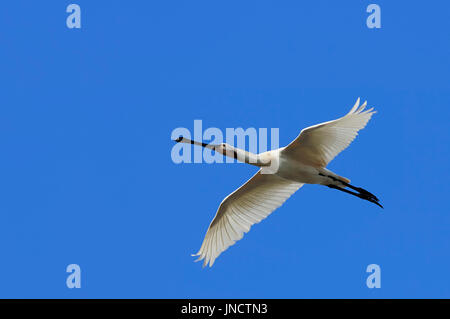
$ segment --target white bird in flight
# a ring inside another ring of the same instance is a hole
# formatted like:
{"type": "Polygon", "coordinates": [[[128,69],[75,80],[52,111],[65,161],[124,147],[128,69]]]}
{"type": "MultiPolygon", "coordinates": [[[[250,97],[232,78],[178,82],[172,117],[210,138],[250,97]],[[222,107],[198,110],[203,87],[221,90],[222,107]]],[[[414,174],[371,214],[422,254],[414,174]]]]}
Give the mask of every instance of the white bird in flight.
{"type": "Polygon", "coordinates": [[[218,256],[229,247],[242,238],[244,233],[248,232],[253,224],[258,223],[279,207],[292,195],[305,184],[319,184],[354,195],[382,207],[377,197],[364,189],[349,184],[350,180],[326,169],[327,164],[353,141],[360,130],[364,128],[374,113],[373,108],[366,110],[367,101],[360,106],[359,97],[355,104],[348,114],[338,119],[311,126],[302,130],[295,140],[285,147],[258,154],[248,152],[225,143],[219,144],[208,144],[190,140],[181,136],[174,141],[202,146],[249,164],[260,167],[259,171],[243,185],[225,198],[220,205],[214,218],[209,226],[199,252],[193,256],[199,256],[196,261],[204,260],[203,267],[209,263],[210,268],[218,256]]]}

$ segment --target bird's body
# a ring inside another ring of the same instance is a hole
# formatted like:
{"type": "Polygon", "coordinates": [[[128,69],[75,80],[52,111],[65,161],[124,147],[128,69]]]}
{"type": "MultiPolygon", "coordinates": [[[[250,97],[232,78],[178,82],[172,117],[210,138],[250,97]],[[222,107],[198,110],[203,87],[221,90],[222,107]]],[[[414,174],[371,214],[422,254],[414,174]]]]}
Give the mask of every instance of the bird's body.
{"type": "Polygon", "coordinates": [[[305,184],[319,184],[348,193],[371,202],[382,207],[377,197],[364,189],[349,184],[350,180],[334,173],[326,168],[327,164],[353,141],[358,131],[364,127],[374,113],[371,109],[365,110],[366,103],[360,106],[359,99],[347,115],[336,120],[323,123],[309,127],[301,131],[300,135],[286,147],[258,154],[254,154],[234,147],[225,143],[216,145],[197,142],[181,137],[175,141],[189,143],[209,148],[243,162],[260,167],[259,171],[243,185],[224,199],[209,227],[201,247],[198,253],[198,260],[204,260],[204,265],[208,264],[212,266],[216,258],[230,246],[243,237],[243,234],[249,231],[252,225],[259,222],[280,206],[294,193],[305,184]]]}
{"type": "Polygon", "coordinates": [[[279,168],[275,174],[280,177],[296,182],[307,184],[323,184],[326,178],[318,174],[324,169],[322,169],[303,164],[300,160],[294,159],[283,153],[283,150],[279,151],[277,150],[272,155],[279,158],[279,168]]]}

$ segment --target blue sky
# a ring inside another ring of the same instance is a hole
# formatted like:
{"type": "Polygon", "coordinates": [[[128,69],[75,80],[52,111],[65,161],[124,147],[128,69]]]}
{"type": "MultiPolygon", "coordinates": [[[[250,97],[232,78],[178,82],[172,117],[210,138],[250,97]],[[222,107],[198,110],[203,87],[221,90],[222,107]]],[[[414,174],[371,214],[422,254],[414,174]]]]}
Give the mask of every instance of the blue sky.
{"type": "Polygon", "coordinates": [[[377,1],[381,8],[381,29],[367,29],[366,1],[108,1],[73,1],[81,6],[82,29],[66,28],[67,1],[5,1],[0,7],[1,71],[0,146],[2,151],[0,177],[0,297],[115,298],[450,298],[450,220],[448,179],[450,100],[450,26],[448,1],[377,1]],[[328,165],[330,169],[378,195],[386,209],[321,186],[306,185],[266,220],[253,227],[249,234],[219,257],[213,268],[203,268],[189,254],[196,252],[221,200],[255,173],[255,167],[235,164],[174,164],[171,159],[171,131],[178,126],[193,129],[194,119],[202,119],[204,127],[280,128],[280,145],[287,145],[304,127],[341,116],[349,110],[359,95],[378,111],[353,144],[328,165]],[[82,269],[82,288],[66,288],[66,266],[76,262],[82,269]],[[373,263],[381,266],[381,289],[366,288],[366,266],[373,263]]]}

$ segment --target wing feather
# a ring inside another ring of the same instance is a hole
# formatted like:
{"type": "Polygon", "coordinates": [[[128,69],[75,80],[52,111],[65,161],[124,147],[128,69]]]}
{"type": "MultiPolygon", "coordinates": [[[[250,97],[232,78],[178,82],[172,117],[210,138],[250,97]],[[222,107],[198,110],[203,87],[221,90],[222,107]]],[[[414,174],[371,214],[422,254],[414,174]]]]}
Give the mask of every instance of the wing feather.
{"type": "Polygon", "coordinates": [[[359,97],[352,109],[344,116],[338,119],[311,126],[302,130],[298,137],[283,150],[283,154],[292,157],[305,164],[315,167],[324,167],[342,151],[349,146],[358,134],[358,131],[364,128],[374,113],[373,108],[365,110],[367,102],[364,102],[361,106],[359,97]]]}
{"type": "Polygon", "coordinates": [[[243,237],[243,235],[249,231],[252,225],[258,223],[279,207],[294,193],[304,184],[289,181],[272,174],[262,174],[260,171],[238,189],[224,199],[220,205],[218,210],[208,229],[201,247],[196,256],[200,256],[197,260],[204,260],[204,266],[208,265],[212,266],[217,257],[230,246],[243,237]]]}

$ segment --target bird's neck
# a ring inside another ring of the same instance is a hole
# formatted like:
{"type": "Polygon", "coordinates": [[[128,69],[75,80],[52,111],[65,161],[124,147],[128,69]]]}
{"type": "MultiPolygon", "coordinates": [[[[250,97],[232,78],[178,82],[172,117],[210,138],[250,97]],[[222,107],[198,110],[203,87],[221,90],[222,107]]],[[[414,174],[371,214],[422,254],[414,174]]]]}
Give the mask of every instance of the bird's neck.
{"type": "Polygon", "coordinates": [[[269,166],[271,165],[271,156],[266,156],[268,152],[260,154],[251,153],[242,149],[237,148],[228,144],[209,144],[201,142],[191,140],[184,137],[180,137],[174,141],[178,143],[183,143],[196,145],[204,147],[220,153],[228,157],[236,159],[237,161],[249,164],[260,167],[269,166]]]}
{"type": "Polygon", "coordinates": [[[266,160],[267,159],[261,157],[260,154],[258,154],[252,153],[242,149],[232,147],[228,147],[228,149],[227,150],[223,152],[223,155],[236,159],[237,161],[260,167],[264,166],[268,166],[270,165],[270,161],[266,160]]]}

